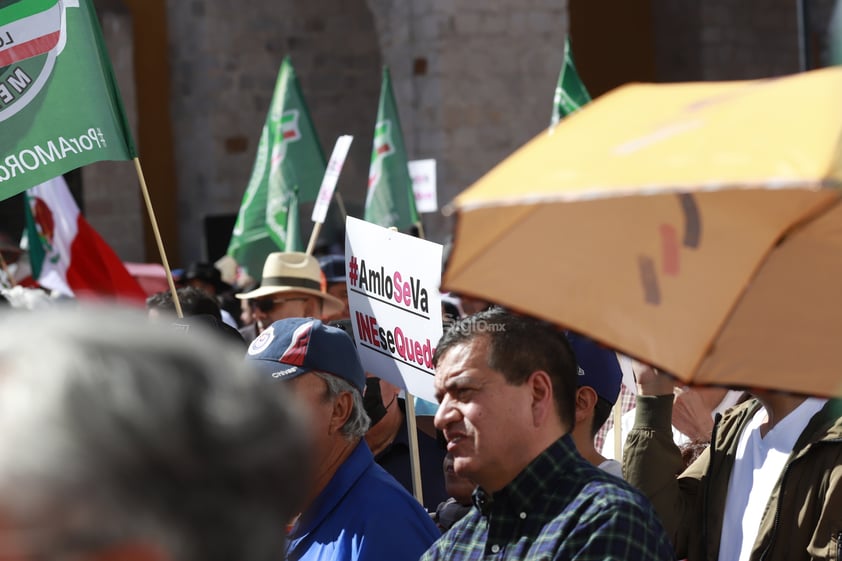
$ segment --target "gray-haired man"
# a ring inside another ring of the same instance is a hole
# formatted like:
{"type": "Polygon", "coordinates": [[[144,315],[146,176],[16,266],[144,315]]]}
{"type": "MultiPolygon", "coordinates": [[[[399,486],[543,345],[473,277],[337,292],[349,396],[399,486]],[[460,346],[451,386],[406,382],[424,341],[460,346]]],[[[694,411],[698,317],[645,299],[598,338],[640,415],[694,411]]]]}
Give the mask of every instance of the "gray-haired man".
{"type": "Polygon", "coordinates": [[[365,375],[353,342],[343,330],[325,325],[319,320],[311,318],[290,318],[277,321],[266,328],[248,349],[247,359],[258,366],[269,379],[278,379],[278,387],[288,387],[309,413],[311,445],[315,453],[313,484],[309,489],[304,510],[290,534],[289,561],[328,561],[415,561],[440,534],[425,510],[395,479],[376,463],[363,437],[369,427],[369,418],[363,407],[362,394],[365,384],[365,375]]]}
{"type": "Polygon", "coordinates": [[[290,401],[279,391],[265,392],[265,381],[244,365],[240,353],[210,332],[181,332],[150,322],[140,313],[62,308],[19,314],[8,313],[0,319],[0,557],[11,559],[90,559],[102,557],[140,561],[276,561],[283,557],[285,541],[281,528],[297,509],[308,464],[301,421],[290,401]]]}

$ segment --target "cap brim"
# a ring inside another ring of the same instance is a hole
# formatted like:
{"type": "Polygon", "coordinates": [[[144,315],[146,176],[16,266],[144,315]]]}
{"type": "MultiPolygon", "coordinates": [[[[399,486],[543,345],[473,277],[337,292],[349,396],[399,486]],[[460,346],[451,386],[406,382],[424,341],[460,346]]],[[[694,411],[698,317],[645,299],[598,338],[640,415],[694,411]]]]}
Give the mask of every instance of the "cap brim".
{"type": "Polygon", "coordinates": [[[323,303],[323,307],[322,314],[326,316],[335,314],[341,311],[344,307],[343,302],[337,298],[331,295],[317,290],[300,287],[278,286],[268,286],[266,287],[260,287],[252,291],[245,293],[236,294],[235,297],[241,300],[260,298],[271,295],[292,292],[304,293],[321,299],[323,303]]]}
{"type": "Polygon", "coordinates": [[[255,358],[251,358],[247,356],[245,360],[250,364],[260,373],[265,376],[280,380],[288,380],[309,372],[311,369],[304,368],[282,363],[274,360],[270,360],[255,358]]]}

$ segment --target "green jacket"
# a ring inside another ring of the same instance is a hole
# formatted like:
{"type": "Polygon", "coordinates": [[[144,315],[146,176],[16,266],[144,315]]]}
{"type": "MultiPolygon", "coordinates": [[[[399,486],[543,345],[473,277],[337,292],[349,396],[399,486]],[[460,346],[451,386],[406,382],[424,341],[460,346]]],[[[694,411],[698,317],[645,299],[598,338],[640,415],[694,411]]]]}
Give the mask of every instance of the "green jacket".
{"type": "MultiPolygon", "coordinates": [[[[714,428],[711,447],[681,474],[682,462],[678,448],[673,443],[671,429],[672,396],[638,396],[635,425],[627,439],[624,455],[624,474],[627,481],[640,489],[649,497],[659,514],[680,558],[692,561],[717,561],[728,484],[740,435],[745,425],[761,405],[753,399],[731,409],[714,428]]],[[[752,561],[842,560],[842,401],[830,400],[811,420],[799,438],[769,501],[751,556],[752,561]]]]}

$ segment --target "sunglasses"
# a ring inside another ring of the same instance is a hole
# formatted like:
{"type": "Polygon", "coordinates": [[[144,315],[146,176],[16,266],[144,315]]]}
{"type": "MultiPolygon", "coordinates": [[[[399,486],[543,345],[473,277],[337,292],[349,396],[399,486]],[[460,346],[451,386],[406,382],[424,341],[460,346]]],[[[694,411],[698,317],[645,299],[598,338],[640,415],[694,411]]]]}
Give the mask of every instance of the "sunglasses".
{"type": "Polygon", "coordinates": [[[267,313],[274,309],[277,305],[282,305],[288,302],[300,301],[304,302],[309,299],[306,297],[291,297],[293,298],[269,299],[257,299],[249,300],[251,307],[264,313],[267,313]]]}

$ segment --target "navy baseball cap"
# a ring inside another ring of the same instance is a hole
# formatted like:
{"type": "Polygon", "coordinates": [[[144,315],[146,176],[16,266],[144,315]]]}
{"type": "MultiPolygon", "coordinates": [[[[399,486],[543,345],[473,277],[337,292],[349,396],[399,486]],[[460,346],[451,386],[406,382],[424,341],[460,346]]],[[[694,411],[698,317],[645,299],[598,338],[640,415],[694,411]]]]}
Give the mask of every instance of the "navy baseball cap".
{"type": "Polygon", "coordinates": [[[250,345],[246,353],[246,359],[255,365],[260,372],[278,379],[289,379],[313,371],[323,372],[342,378],[358,389],[362,393],[365,386],[365,374],[355,347],[353,339],[341,329],[323,324],[320,320],[312,318],[287,318],[271,323],[250,345]]]}
{"type": "Polygon", "coordinates": [[[346,270],[345,259],[343,255],[332,254],[319,257],[318,261],[323,274],[324,274],[326,282],[330,284],[337,283],[346,283],[346,270]]]}
{"type": "Polygon", "coordinates": [[[598,396],[604,399],[612,405],[616,403],[621,389],[622,377],[622,371],[616,354],[613,350],[603,347],[594,341],[582,335],[567,331],[567,337],[571,344],[578,364],[578,387],[587,386],[592,387],[598,396]]]}

